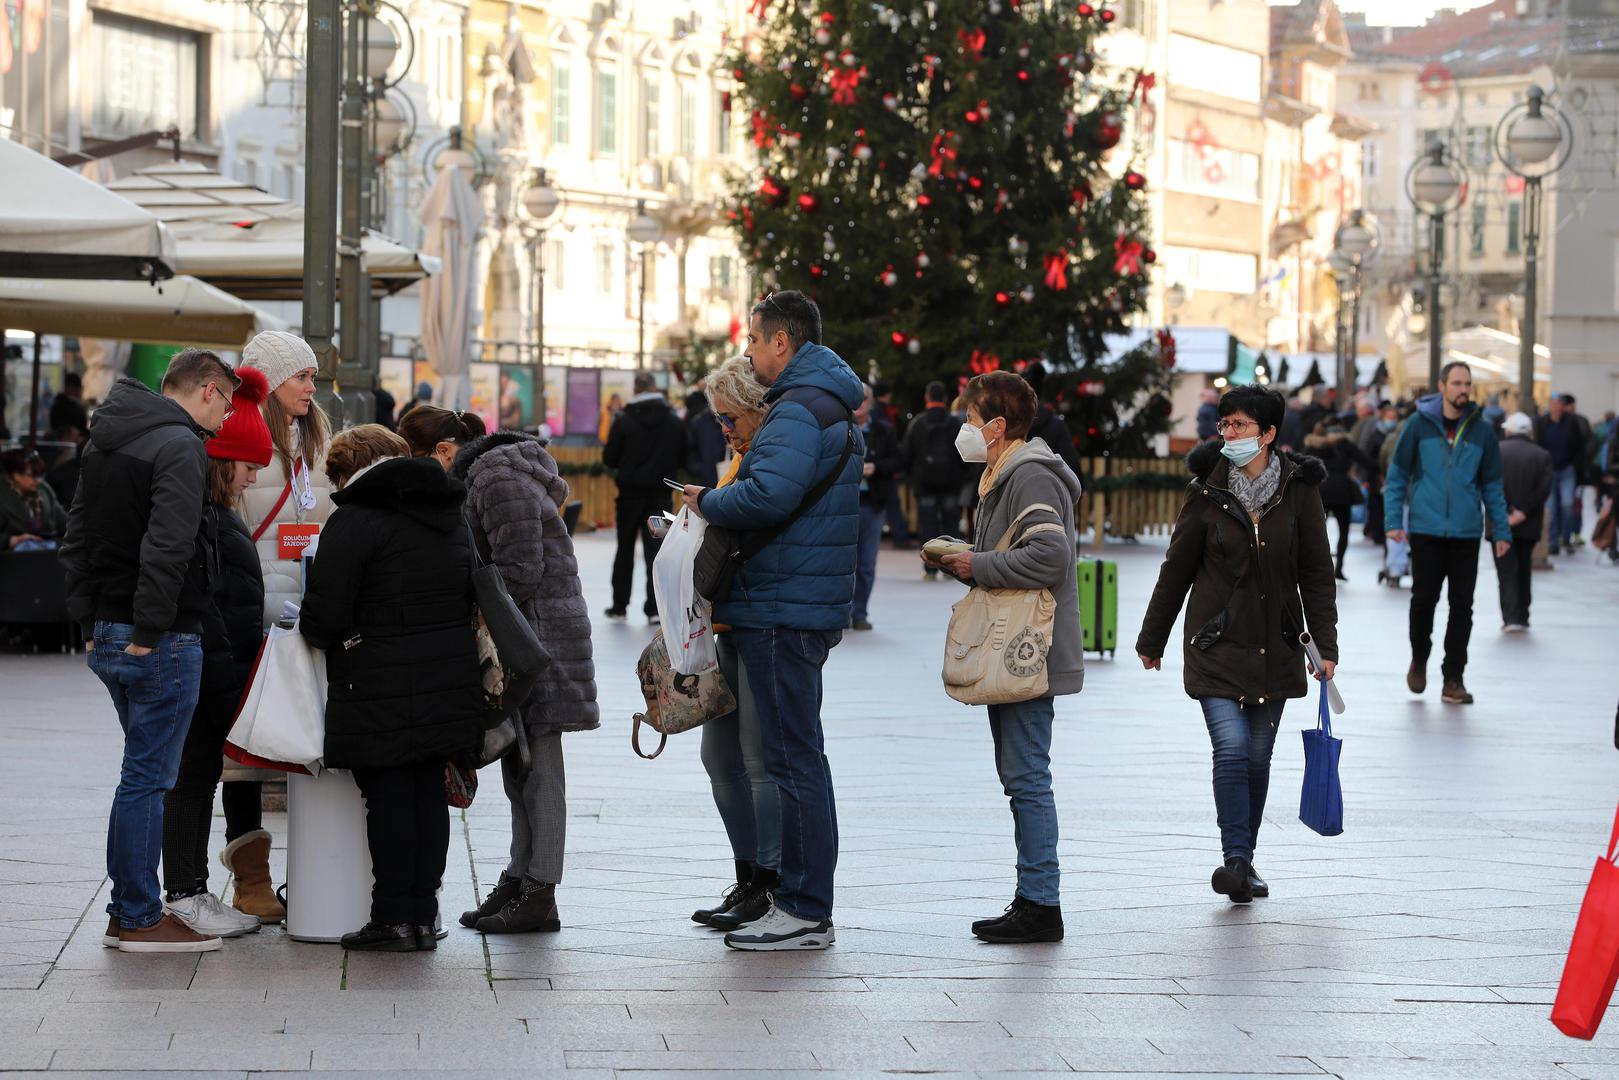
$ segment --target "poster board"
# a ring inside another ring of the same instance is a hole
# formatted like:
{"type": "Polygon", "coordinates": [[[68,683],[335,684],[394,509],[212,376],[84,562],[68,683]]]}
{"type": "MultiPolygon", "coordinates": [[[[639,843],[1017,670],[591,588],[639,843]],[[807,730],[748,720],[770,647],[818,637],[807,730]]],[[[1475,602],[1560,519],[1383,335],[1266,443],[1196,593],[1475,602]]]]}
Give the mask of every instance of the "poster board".
{"type": "Polygon", "coordinates": [[[409,358],[399,357],[384,357],[379,360],[379,386],[393,397],[395,404],[395,416],[412,399],[414,391],[413,374],[413,363],[409,358]]]}
{"type": "Polygon", "coordinates": [[[500,427],[500,394],[501,382],[500,365],[495,363],[475,362],[468,365],[468,411],[476,415],[483,421],[486,431],[497,431],[500,427]]]}
{"type": "Polygon", "coordinates": [[[553,366],[545,368],[543,389],[544,395],[545,421],[552,433],[558,435],[565,432],[565,421],[567,402],[567,369],[553,366]]]}
{"type": "Polygon", "coordinates": [[[565,434],[572,435],[597,436],[600,416],[600,403],[604,400],[601,395],[601,373],[598,369],[586,368],[569,368],[566,373],[566,421],[565,434]]]}
{"type": "Polygon", "coordinates": [[[537,408],[535,370],[531,366],[508,364],[500,367],[499,425],[501,429],[523,429],[534,426],[537,408]]]}

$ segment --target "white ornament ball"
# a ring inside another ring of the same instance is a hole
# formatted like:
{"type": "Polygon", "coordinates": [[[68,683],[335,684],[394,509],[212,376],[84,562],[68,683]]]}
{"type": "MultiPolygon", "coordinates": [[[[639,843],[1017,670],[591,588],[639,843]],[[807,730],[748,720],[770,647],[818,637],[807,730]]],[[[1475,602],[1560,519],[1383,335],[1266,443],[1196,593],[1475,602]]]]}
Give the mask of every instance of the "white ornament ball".
{"type": "Polygon", "coordinates": [[[815,40],[817,44],[823,47],[831,43],[832,38],[831,34],[825,27],[816,30],[815,35],[815,40]]]}
{"type": "Polygon", "coordinates": [[[919,339],[913,337],[909,339],[906,345],[907,352],[912,355],[918,355],[921,351],[922,347],[919,339]]]}
{"type": "Polygon", "coordinates": [[[896,96],[892,94],[884,94],[882,98],[882,102],[885,108],[891,111],[897,110],[898,100],[896,96]]]}
{"type": "Polygon", "coordinates": [[[869,145],[862,143],[855,148],[855,155],[860,161],[865,162],[870,160],[873,156],[873,152],[869,145]]]}
{"type": "Polygon", "coordinates": [[[843,152],[839,147],[833,146],[828,146],[825,151],[828,166],[834,166],[844,157],[843,152]]]}
{"type": "Polygon", "coordinates": [[[890,270],[884,272],[881,276],[881,282],[884,286],[891,287],[895,286],[898,281],[898,276],[896,272],[890,270]]]}
{"type": "Polygon", "coordinates": [[[828,254],[834,253],[837,246],[832,236],[828,235],[823,239],[823,251],[828,254]]]}
{"type": "Polygon", "coordinates": [[[1033,285],[1024,285],[1019,293],[1020,298],[1023,302],[1028,303],[1033,301],[1036,294],[1033,285]]]}
{"type": "Polygon", "coordinates": [[[925,269],[930,265],[931,261],[930,257],[924,252],[917,255],[916,260],[916,265],[920,268],[925,269]]]}

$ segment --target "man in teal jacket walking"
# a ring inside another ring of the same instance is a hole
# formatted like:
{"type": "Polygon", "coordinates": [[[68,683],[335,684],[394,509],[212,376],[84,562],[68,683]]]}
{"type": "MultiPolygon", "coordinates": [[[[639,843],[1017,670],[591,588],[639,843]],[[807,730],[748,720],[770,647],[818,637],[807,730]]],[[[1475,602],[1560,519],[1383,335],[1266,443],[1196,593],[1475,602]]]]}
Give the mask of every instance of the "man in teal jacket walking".
{"type": "Polygon", "coordinates": [[[822,668],[850,620],[855,581],[859,483],[865,446],[852,414],[864,399],[864,385],[838,355],[821,344],[821,315],[813,300],[794,290],[771,295],[752,308],[747,353],[756,378],[766,386],[767,417],[752,440],[735,481],[721,489],[685,488],[686,503],[712,524],[749,533],[789,525],[743,566],[714,612],[714,621],[729,625],[754,696],[767,771],[781,798],[782,855],[772,906],[763,917],[725,936],[728,947],[751,951],[820,950],[836,940],[831,915],[838,837],[834,795],[821,724],[822,668]],[[830,483],[823,496],[806,506],[822,482],[830,483]]]}
{"type": "MultiPolygon", "coordinates": [[[[1416,411],[1399,435],[1385,484],[1387,537],[1400,542],[1409,536],[1413,582],[1409,620],[1412,660],[1407,677],[1408,688],[1417,695],[1425,692],[1435,613],[1441,591],[1448,581],[1449,614],[1444,643],[1442,702],[1469,705],[1474,699],[1463,682],[1472,625],[1472,609],[1484,515],[1488,514],[1492,537],[1510,537],[1511,531],[1504,494],[1502,461],[1496,434],[1472,401],[1472,375],[1468,365],[1456,361],[1442,369],[1440,393],[1419,399],[1416,411]]],[[[1496,540],[1497,558],[1511,548],[1510,540],[1496,540]]]]}

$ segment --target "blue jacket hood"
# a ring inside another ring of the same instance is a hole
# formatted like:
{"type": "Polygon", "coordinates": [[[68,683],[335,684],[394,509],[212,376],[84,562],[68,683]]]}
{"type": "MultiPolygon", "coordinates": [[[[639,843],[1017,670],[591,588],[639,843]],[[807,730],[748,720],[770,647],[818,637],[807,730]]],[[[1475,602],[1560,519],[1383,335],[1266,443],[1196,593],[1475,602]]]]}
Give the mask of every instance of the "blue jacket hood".
{"type": "MultiPolygon", "coordinates": [[[[1437,423],[1442,429],[1444,425],[1443,402],[1443,394],[1435,393],[1418,398],[1416,406],[1418,412],[1437,423]]],[[[1467,402],[1462,409],[1463,419],[1470,413],[1477,410],[1478,406],[1472,402],[1467,402]]]]}
{"type": "Polygon", "coordinates": [[[819,388],[833,395],[851,410],[858,408],[864,399],[864,387],[847,364],[833,351],[823,345],[807,343],[800,347],[781,374],[769,388],[765,396],[766,403],[773,403],[789,390],[801,387],[819,388]]]}

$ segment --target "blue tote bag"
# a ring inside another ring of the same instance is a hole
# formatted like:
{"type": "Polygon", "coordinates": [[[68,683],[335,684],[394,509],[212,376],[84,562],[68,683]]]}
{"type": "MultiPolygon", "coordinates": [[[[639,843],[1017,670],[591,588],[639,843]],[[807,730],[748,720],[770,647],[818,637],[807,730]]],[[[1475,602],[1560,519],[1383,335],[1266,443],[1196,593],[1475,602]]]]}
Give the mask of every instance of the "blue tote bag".
{"type": "Polygon", "coordinates": [[[1314,831],[1324,836],[1335,836],[1343,833],[1343,802],[1339,776],[1341,740],[1332,736],[1326,685],[1323,681],[1320,693],[1318,727],[1301,731],[1305,753],[1305,768],[1299,815],[1301,822],[1314,831]]]}

